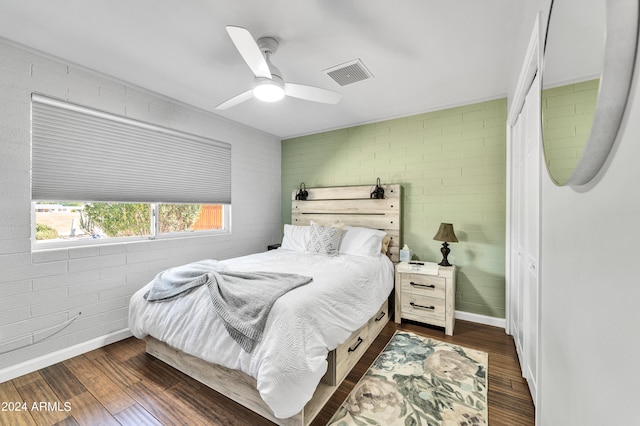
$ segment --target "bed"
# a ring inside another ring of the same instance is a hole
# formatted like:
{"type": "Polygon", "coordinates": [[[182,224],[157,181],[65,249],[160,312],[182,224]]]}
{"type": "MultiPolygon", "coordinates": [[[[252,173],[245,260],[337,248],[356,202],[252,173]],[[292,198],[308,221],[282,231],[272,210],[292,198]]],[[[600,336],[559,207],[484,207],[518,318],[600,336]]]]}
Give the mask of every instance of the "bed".
{"type": "Polygon", "coordinates": [[[143,298],[149,284],[132,296],[130,307],[130,327],[134,336],[147,339],[147,352],[270,420],[281,425],[304,425],[309,424],[389,320],[388,299],[393,286],[393,261],[397,261],[399,250],[401,189],[399,185],[385,185],[385,199],[369,199],[372,188],[368,186],[308,189],[308,200],[297,200],[292,192],[292,225],[286,225],[282,248],[219,262],[223,267],[235,271],[265,271],[293,273],[312,277],[312,282],[292,289],[276,300],[268,316],[263,338],[249,354],[232,339],[211,307],[206,286],[201,286],[170,302],[150,303],[143,298]],[[339,253],[332,256],[304,251],[312,232],[336,227],[342,230],[339,253]],[[388,235],[386,252],[373,255],[370,235],[388,235]],[[360,244],[365,237],[368,252],[363,254],[360,244]]]}

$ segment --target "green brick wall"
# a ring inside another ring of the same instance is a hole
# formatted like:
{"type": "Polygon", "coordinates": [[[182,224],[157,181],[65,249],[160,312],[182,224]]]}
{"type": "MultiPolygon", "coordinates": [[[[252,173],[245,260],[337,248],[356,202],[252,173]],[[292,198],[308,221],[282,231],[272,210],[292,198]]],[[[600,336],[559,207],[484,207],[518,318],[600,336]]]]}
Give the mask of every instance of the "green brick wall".
{"type": "Polygon", "coordinates": [[[545,160],[555,180],[559,183],[564,183],[571,175],[583,150],[591,130],[599,87],[599,78],[587,81],[542,90],[542,110],[545,160]]]}
{"type": "Polygon", "coordinates": [[[291,206],[290,194],[304,181],[308,187],[318,187],[375,184],[377,177],[384,183],[400,183],[403,187],[403,240],[420,260],[440,262],[440,242],[432,240],[441,222],[452,222],[460,243],[451,244],[450,262],[459,267],[456,301],[456,310],[501,318],[505,317],[505,252],[506,129],[507,99],[490,101],[290,139],[282,141],[282,222],[290,224],[291,206]]]}

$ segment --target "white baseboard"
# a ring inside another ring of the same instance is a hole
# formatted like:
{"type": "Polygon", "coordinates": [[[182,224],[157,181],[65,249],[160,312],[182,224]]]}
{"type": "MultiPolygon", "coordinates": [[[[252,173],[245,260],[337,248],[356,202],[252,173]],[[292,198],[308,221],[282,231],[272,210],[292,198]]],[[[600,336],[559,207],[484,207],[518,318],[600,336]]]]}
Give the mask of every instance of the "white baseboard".
{"type": "Polygon", "coordinates": [[[506,320],[503,318],[499,318],[482,315],[461,311],[455,311],[455,318],[462,320],[479,323],[491,326],[499,327],[504,329],[506,326],[506,320]]]}
{"type": "Polygon", "coordinates": [[[0,383],[10,380],[68,359],[132,336],[131,331],[127,328],[67,348],[29,360],[23,362],[0,370],[0,383]]]}

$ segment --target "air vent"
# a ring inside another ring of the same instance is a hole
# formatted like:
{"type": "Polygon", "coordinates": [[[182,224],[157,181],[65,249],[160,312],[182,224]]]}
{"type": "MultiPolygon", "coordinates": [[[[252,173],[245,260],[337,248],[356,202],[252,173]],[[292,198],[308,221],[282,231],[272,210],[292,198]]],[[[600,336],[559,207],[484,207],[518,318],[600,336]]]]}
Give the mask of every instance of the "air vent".
{"type": "Polygon", "coordinates": [[[371,78],[374,76],[369,72],[360,59],[356,59],[351,61],[350,61],[325,70],[323,71],[327,74],[341,86],[343,86],[371,78]]]}

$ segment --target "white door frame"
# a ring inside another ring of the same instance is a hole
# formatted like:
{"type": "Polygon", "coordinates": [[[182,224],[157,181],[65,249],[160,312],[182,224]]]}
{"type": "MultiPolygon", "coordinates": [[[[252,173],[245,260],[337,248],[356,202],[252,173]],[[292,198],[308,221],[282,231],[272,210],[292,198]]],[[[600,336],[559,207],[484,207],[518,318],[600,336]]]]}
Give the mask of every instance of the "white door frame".
{"type": "MultiPolygon", "coordinates": [[[[511,143],[513,139],[513,129],[520,113],[524,105],[529,88],[539,70],[542,66],[543,47],[541,44],[545,37],[542,33],[541,16],[541,12],[539,12],[535,22],[533,30],[518,81],[514,97],[509,109],[506,126],[507,145],[506,150],[507,155],[506,160],[507,179],[506,184],[506,203],[507,207],[506,218],[506,277],[507,281],[506,290],[506,300],[509,301],[510,291],[510,285],[511,237],[511,212],[510,208],[511,196],[511,183],[510,179],[511,163],[511,143]]],[[[509,324],[510,308],[507,303],[505,314],[506,318],[506,325],[505,329],[508,334],[511,334],[509,324]]]]}
{"type": "MultiPolygon", "coordinates": [[[[536,19],[513,98],[508,112],[506,132],[507,136],[506,157],[507,162],[506,197],[507,210],[506,215],[506,249],[505,258],[506,272],[505,277],[506,281],[505,290],[506,309],[505,313],[506,319],[505,331],[509,334],[514,334],[510,326],[512,317],[511,306],[512,289],[514,284],[512,279],[512,235],[511,231],[512,221],[511,195],[512,187],[511,183],[512,175],[511,148],[514,136],[514,127],[525,102],[527,94],[534,79],[543,65],[543,50],[545,37],[542,22],[542,13],[538,12],[536,19]]],[[[539,378],[541,377],[540,368],[541,345],[537,343],[537,362],[536,395],[533,395],[535,401],[536,423],[540,417],[540,396],[541,384],[539,378]]],[[[540,272],[541,266],[539,261],[538,266],[538,301],[542,301],[541,294],[540,272]]],[[[540,343],[540,306],[538,305],[537,336],[540,343]]],[[[540,227],[538,227],[538,240],[540,240],[540,227]]],[[[538,261],[542,258],[538,254],[538,261]]]]}

